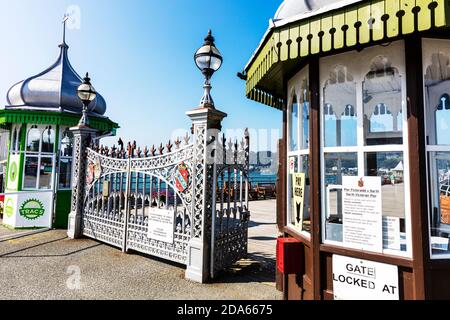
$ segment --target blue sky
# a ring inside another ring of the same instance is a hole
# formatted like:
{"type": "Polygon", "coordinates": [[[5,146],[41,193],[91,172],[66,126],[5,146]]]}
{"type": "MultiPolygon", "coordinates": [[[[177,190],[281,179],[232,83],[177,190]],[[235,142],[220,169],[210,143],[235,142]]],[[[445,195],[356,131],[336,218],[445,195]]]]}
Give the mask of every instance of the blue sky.
{"type": "MultiPolygon", "coordinates": [[[[117,134],[127,140],[136,140],[139,145],[150,145],[168,141],[176,128],[189,129],[191,123],[184,112],[197,107],[203,92],[203,79],[193,60],[194,53],[201,46],[209,28],[213,30],[217,46],[224,57],[224,65],[214,77],[212,94],[217,108],[229,114],[223,124],[225,129],[241,129],[247,127],[257,130],[268,129],[268,133],[260,135],[258,143],[253,138],[253,148],[266,149],[271,148],[274,133],[281,128],[281,112],[245,99],[245,83],[235,75],[242,70],[255,50],[268,26],[268,22],[282,1],[278,0],[235,0],[219,1],[193,0],[189,1],[177,0],[151,1],[137,0],[98,0],[94,1],[78,0],[22,0],[14,1],[0,0],[0,37],[2,45],[0,52],[0,105],[6,105],[6,91],[15,83],[42,71],[55,61],[59,53],[57,45],[61,42],[62,26],[61,22],[63,14],[73,5],[80,10],[80,20],[72,25],[79,28],[69,28],[67,35],[70,61],[80,75],[89,70],[95,87],[106,98],[108,105],[107,115],[122,126],[117,134]]],[[[106,143],[113,143],[118,139],[107,139],[106,143]]]]}

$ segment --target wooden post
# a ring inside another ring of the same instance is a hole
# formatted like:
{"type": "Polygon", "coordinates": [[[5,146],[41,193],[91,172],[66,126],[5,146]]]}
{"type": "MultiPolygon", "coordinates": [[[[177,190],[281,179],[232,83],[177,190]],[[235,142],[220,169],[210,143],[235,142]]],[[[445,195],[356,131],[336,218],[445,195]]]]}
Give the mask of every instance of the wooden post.
{"type": "Polygon", "coordinates": [[[428,236],[428,224],[427,191],[426,151],[425,142],[424,108],[423,89],[422,44],[421,38],[416,35],[405,38],[405,44],[407,95],[409,144],[409,152],[411,191],[411,212],[412,234],[413,269],[414,285],[414,298],[421,300],[428,298],[426,291],[426,272],[425,268],[429,259],[428,236]]]}

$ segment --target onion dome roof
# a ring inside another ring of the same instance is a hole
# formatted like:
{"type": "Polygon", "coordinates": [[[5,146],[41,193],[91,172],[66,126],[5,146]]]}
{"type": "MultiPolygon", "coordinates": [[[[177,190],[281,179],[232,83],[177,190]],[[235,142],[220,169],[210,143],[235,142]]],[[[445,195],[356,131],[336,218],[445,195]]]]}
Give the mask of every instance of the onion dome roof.
{"type": "MultiPolygon", "coordinates": [[[[82,83],[82,79],[72,67],[68,57],[68,46],[65,41],[65,27],[62,45],[59,45],[60,53],[56,62],[46,70],[38,74],[20,82],[11,87],[7,93],[7,109],[29,109],[51,111],[59,111],[71,113],[82,113],[83,105],[77,94],[77,88],[82,83]]],[[[90,108],[92,114],[104,115],[106,111],[106,101],[101,95],[97,93],[97,97],[91,104],[90,108]]]]}

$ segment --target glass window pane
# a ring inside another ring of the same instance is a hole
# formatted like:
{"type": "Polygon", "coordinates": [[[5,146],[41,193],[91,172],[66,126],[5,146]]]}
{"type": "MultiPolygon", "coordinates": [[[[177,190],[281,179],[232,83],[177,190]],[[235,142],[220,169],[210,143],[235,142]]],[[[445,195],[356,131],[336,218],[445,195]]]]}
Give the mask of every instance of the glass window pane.
{"type": "Polygon", "coordinates": [[[309,201],[310,193],[309,164],[309,156],[305,155],[306,156],[300,156],[290,157],[290,164],[291,170],[288,178],[289,182],[289,191],[288,189],[289,197],[289,210],[290,212],[289,223],[295,227],[303,231],[310,232],[311,227],[310,222],[311,217],[309,201]],[[295,173],[305,173],[305,186],[303,196],[303,217],[297,215],[302,211],[296,207],[297,205],[294,200],[294,196],[293,187],[294,181],[293,181],[295,173]],[[299,224],[300,220],[302,223],[300,228],[299,224]]]}
{"type": "Polygon", "coordinates": [[[299,119],[299,106],[297,102],[297,99],[294,95],[294,99],[292,104],[290,108],[290,123],[289,121],[290,127],[289,137],[290,145],[290,151],[297,151],[299,147],[298,145],[298,141],[299,119]]]}
{"type": "Polygon", "coordinates": [[[52,158],[48,158],[42,157],[44,158],[41,158],[40,168],[40,172],[39,189],[43,189],[48,190],[46,189],[51,189],[52,185],[52,180],[53,162],[52,158]]]}
{"type": "Polygon", "coordinates": [[[399,126],[399,115],[401,118],[403,109],[402,96],[402,80],[397,69],[392,67],[388,59],[380,56],[373,60],[371,67],[371,71],[366,75],[363,85],[364,130],[365,136],[365,144],[370,145],[403,144],[403,125],[399,126]]]}
{"type": "Polygon", "coordinates": [[[41,151],[39,149],[41,134],[40,130],[35,126],[28,131],[27,140],[27,149],[25,149],[29,152],[37,152],[41,151]]]}
{"type": "Polygon", "coordinates": [[[406,251],[405,209],[404,163],[403,152],[375,152],[373,153],[366,153],[366,176],[377,176],[381,178],[382,192],[382,206],[383,222],[385,229],[383,234],[384,244],[384,248],[387,249],[406,251]],[[389,229],[387,224],[390,225],[389,229]]]}
{"type": "Polygon", "coordinates": [[[325,147],[357,146],[357,128],[356,97],[356,85],[351,74],[349,74],[344,66],[338,66],[332,71],[324,89],[324,108],[323,113],[325,137],[324,142],[325,147]]]}
{"type": "Polygon", "coordinates": [[[323,196],[325,197],[325,207],[323,211],[326,215],[325,220],[325,236],[326,240],[342,242],[343,240],[342,227],[342,176],[356,176],[358,173],[358,161],[357,153],[330,153],[325,155],[325,192],[323,196]]]}
{"type": "Polygon", "coordinates": [[[433,198],[432,204],[431,221],[431,244],[433,255],[446,254],[450,253],[449,243],[450,233],[450,153],[446,152],[430,153],[432,171],[431,169],[432,196],[433,198]]]}
{"type": "Polygon", "coordinates": [[[72,160],[68,158],[66,159],[61,159],[60,162],[59,184],[59,189],[69,189],[71,188],[71,184],[72,164],[72,160]]]}
{"type": "Polygon", "coordinates": [[[31,157],[27,156],[25,160],[25,174],[23,187],[26,189],[36,189],[37,180],[38,164],[38,157],[31,157]]]}
{"type": "Polygon", "coordinates": [[[52,153],[54,152],[55,138],[55,130],[50,126],[43,131],[42,136],[42,152],[48,153],[52,153]]]}
{"type": "Polygon", "coordinates": [[[63,157],[72,157],[73,155],[73,144],[74,140],[73,133],[68,129],[66,129],[63,133],[62,135],[60,156],[63,157]]]}

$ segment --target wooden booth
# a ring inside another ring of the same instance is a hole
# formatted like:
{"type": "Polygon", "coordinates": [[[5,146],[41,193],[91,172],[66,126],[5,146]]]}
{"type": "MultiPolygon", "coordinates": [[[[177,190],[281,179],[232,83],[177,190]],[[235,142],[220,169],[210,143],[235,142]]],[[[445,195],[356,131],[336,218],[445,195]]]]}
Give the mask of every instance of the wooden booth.
{"type": "Polygon", "coordinates": [[[241,77],[246,80],[247,98],[283,111],[283,138],[280,143],[280,161],[277,191],[277,214],[280,237],[278,245],[278,287],[283,290],[286,299],[450,299],[450,2],[442,0],[351,0],[319,1],[286,0],[282,4],[264,37],[241,77]]]}

